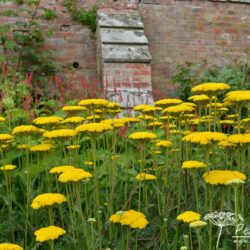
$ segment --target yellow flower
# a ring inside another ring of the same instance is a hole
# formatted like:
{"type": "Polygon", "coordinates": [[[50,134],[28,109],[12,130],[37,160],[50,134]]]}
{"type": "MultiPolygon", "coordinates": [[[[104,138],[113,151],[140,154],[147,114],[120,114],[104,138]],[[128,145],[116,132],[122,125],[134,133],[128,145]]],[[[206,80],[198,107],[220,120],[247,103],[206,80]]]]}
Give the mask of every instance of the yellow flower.
{"type": "Polygon", "coordinates": [[[131,117],[122,117],[124,118],[119,118],[120,121],[125,124],[135,123],[140,122],[140,119],[139,118],[131,117]]]}
{"type": "Polygon", "coordinates": [[[70,145],[66,147],[68,150],[76,150],[80,148],[80,145],[70,145]]]}
{"type": "Polygon", "coordinates": [[[85,161],[84,164],[88,166],[93,166],[94,164],[94,162],[90,161],[85,161]]]}
{"type": "Polygon", "coordinates": [[[12,135],[8,134],[0,134],[0,142],[3,142],[10,141],[14,140],[14,137],[12,135]]]}
{"type": "Polygon", "coordinates": [[[5,122],[6,120],[7,119],[1,116],[0,117],[0,122],[5,122]]]}
{"type": "Polygon", "coordinates": [[[32,123],[34,123],[36,125],[46,125],[55,124],[59,124],[59,123],[63,118],[56,116],[49,116],[47,117],[39,117],[35,119],[34,119],[32,123]]]}
{"type": "Polygon", "coordinates": [[[154,120],[157,118],[152,117],[154,116],[146,115],[140,115],[136,118],[143,120],[150,121],[150,120],[154,120]]]}
{"type": "Polygon", "coordinates": [[[146,108],[151,107],[150,105],[143,104],[139,105],[134,106],[133,110],[134,108],[134,111],[142,111],[146,108]]]}
{"type": "Polygon", "coordinates": [[[45,144],[41,144],[33,146],[30,148],[30,151],[35,152],[41,152],[50,151],[53,147],[53,145],[52,144],[44,143],[45,144]]]}
{"type": "Polygon", "coordinates": [[[96,115],[93,115],[86,117],[86,120],[90,120],[88,121],[95,120],[100,120],[101,118],[101,116],[94,114],[96,115]]]}
{"type": "Polygon", "coordinates": [[[135,179],[139,181],[150,180],[155,180],[156,178],[156,176],[154,175],[144,173],[140,173],[136,175],[135,179]]]}
{"type": "Polygon", "coordinates": [[[9,243],[0,243],[0,250],[23,250],[23,249],[22,247],[15,244],[9,243]]]}
{"type": "Polygon", "coordinates": [[[70,117],[65,119],[61,121],[61,124],[68,124],[68,123],[70,124],[74,124],[83,122],[85,119],[83,117],[77,116],[73,116],[75,117],[70,117]]]}
{"type": "Polygon", "coordinates": [[[163,125],[163,123],[162,122],[154,121],[156,122],[152,122],[147,125],[149,127],[158,127],[163,125]]]}
{"type": "Polygon", "coordinates": [[[209,95],[210,97],[221,91],[228,90],[230,89],[230,86],[228,84],[222,83],[204,83],[196,86],[191,89],[191,92],[196,93],[203,93],[209,95]]]}
{"type": "Polygon", "coordinates": [[[250,133],[248,134],[234,134],[229,136],[228,138],[228,142],[234,144],[242,145],[249,144],[250,142],[250,133]]]}
{"type": "Polygon", "coordinates": [[[69,171],[66,171],[60,174],[59,177],[59,181],[63,183],[70,182],[76,182],[92,177],[92,174],[82,169],[76,168],[69,171]]]}
{"type": "Polygon", "coordinates": [[[159,106],[164,108],[168,106],[172,106],[174,105],[181,104],[182,102],[182,100],[178,99],[161,99],[163,100],[159,100],[155,102],[155,106],[159,106]]]}
{"type": "Polygon", "coordinates": [[[89,124],[84,124],[77,127],[76,126],[76,131],[80,133],[84,133],[84,132],[96,134],[94,133],[100,133],[105,132],[109,130],[112,130],[112,126],[106,123],[87,123],[89,124]]]}
{"type": "Polygon", "coordinates": [[[209,102],[209,97],[207,95],[203,94],[199,95],[195,95],[188,98],[188,100],[190,100],[194,102],[199,104],[200,102],[200,104],[209,102]]]}
{"type": "Polygon", "coordinates": [[[78,104],[78,105],[83,106],[88,108],[89,106],[90,108],[97,107],[105,107],[110,103],[107,100],[103,99],[84,99],[86,100],[81,100],[78,104]]]}
{"type": "Polygon", "coordinates": [[[145,108],[141,111],[144,113],[153,113],[159,111],[163,110],[161,109],[163,108],[159,107],[150,106],[145,108]]]}
{"type": "Polygon", "coordinates": [[[34,209],[38,209],[47,206],[51,206],[55,204],[60,204],[67,201],[65,196],[61,194],[57,193],[46,193],[39,195],[33,199],[31,206],[34,209]]]}
{"type": "Polygon", "coordinates": [[[10,171],[16,169],[16,166],[14,165],[5,165],[1,167],[0,168],[1,170],[6,171],[10,171]]]}
{"type": "Polygon", "coordinates": [[[190,229],[191,228],[201,228],[206,226],[208,224],[206,222],[199,220],[196,221],[192,222],[189,224],[190,229]]]}
{"type": "Polygon", "coordinates": [[[114,223],[119,223],[122,225],[127,225],[131,227],[132,228],[142,229],[145,228],[148,223],[144,214],[136,211],[134,210],[130,210],[128,211],[121,211],[116,214],[111,216],[109,220],[114,223]]]}
{"type": "Polygon", "coordinates": [[[63,229],[59,227],[53,226],[54,225],[46,227],[35,231],[34,234],[36,237],[36,241],[41,242],[47,241],[50,240],[54,240],[58,238],[60,236],[66,233],[67,232],[63,229]]]}
{"type": "Polygon", "coordinates": [[[238,146],[237,145],[227,141],[227,140],[223,141],[220,141],[218,144],[219,147],[223,148],[227,148],[230,147],[228,148],[234,147],[238,146]]]}
{"type": "Polygon", "coordinates": [[[222,120],[218,122],[221,124],[224,125],[232,125],[236,122],[233,120],[222,120]]]}
{"type": "Polygon", "coordinates": [[[106,123],[110,125],[115,128],[119,128],[124,126],[125,125],[125,121],[124,123],[121,119],[117,118],[119,119],[110,119],[102,120],[101,123],[106,123]]]}
{"type": "Polygon", "coordinates": [[[241,123],[249,124],[248,123],[250,124],[250,118],[245,118],[241,120],[241,123]]]}
{"type": "Polygon", "coordinates": [[[59,130],[54,130],[47,132],[44,133],[43,136],[48,139],[63,139],[76,136],[77,132],[75,130],[69,129],[57,129],[59,130]]]}
{"type": "Polygon", "coordinates": [[[150,132],[136,132],[132,133],[130,136],[129,134],[129,139],[136,140],[150,140],[158,138],[156,137],[158,136],[154,133],[150,132]]]}
{"type": "Polygon", "coordinates": [[[18,126],[13,129],[12,132],[13,135],[23,135],[38,134],[40,133],[40,129],[32,125],[20,125],[22,126],[18,126]]]}
{"type": "Polygon", "coordinates": [[[156,143],[156,147],[165,147],[163,148],[170,147],[172,144],[172,142],[167,140],[161,140],[156,143]]]}
{"type": "Polygon", "coordinates": [[[227,94],[224,100],[224,102],[228,103],[230,104],[235,103],[250,102],[250,90],[238,90],[236,91],[232,91],[228,93],[227,94]]]}
{"type": "Polygon", "coordinates": [[[164,109],[163,112],[163,113],[167,113],[174,114],[183,113],[188,112],[186,113],[192,112],[194,111],[194,107],[193,107],[189,105],[185,104],[181,103],[183,104],[179,104],[175,106],[171,106],[164,109]]]}
{"type": "Polygon", "coordinates": [[[71,165],[62,165],[64,166],[59,166],[53,167],[50,171],[51,174],[60,174],[64,172],[69,171],[76,169],[77,168],[71,165]]]}
{"type": "Polygon", "coordinates": [[[192,211],[186,211],[177,216],[177,220],[182,221],[185,223],[189,223],[195,221],[200,220],[201,216],[200,214],[192,211]]]}
{"type": "Polygon", "coordinates": [[[26,144],[21,144],[16,147],[19,149],[29,149],[30,145],[26,144]]]}
{"type": "Polygon", "coordinates": [[[182,165],[182,168],[184,169],[199,168],[203,168],[208,166],[204,163],[199,161],[184,161],[182,165]]]}
{"type": "Polygon", "coordinates": [[[232,179],[227,182],[226,185],[231,185],[235,187],[236,187],[245,183],[246,182],[238,178],[234,178],[236,179],[232,179]]]}
{"type": "Polygon", "coordinates": [[[87,109],[85,107],[74,105],[76,106],[64,106],[62,109],[63,111],[70,112],[83,111],[87,109]]]}
{"type": "Polygon", "coordinates": [[[195,143],[202,145],[206,145],[212,142],[216,142],[221,141],[226,139],[228,137],[224,134],[219,132],[195,132],[188,135],[184,136],[182,140],[185,141],[195,143]]]}
{"type": "Polygon", "coordinates": [[[230,181],[237,178],[237,179],[246,180],[246,178],[245,174],[242,173],[237,171],[225,170],[212,170],[203,174],[203,178],[206,183],[212,185],[216,185],[220,184],[225,185],[230,181]]]}

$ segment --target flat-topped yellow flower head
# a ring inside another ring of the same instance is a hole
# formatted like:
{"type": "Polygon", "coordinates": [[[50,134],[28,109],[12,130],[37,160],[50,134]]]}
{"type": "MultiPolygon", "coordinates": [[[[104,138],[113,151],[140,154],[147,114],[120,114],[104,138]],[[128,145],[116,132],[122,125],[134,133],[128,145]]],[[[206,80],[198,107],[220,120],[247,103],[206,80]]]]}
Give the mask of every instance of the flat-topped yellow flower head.
{"type": "Polygon", "coordinates": [[[83,106],[87,108],[94,108],[105,107],[110,103],[107,100],[103,99],[84,99],[86,100],[81,100],[78,104],[79,106],[83,106]]]}
{"type": "Polygon", "coordinates": [[[30,135],[37,134],[41,133],[39,128],[36,127],[32,125],[20,125],[22,126],[18,126],[13,129],[12,132],[13,135],[30,135]]]}
{"type": "Polygon", "coordinates": [[[48,206],[51,206],[55,204],[60,204],[67,201],[65,196],[63,194],[55,193],[46,193],[39,195],[33,199],[31,206],[33,209],[37,209],[48,206]]]}
{"type": "Polygon", "coordinates": [[[156,176],[151,174],[144,173],[140,173],[136,175],[135,179],[139,181],[150,180],[155,180],[156,178],[156,176]]]}
{"type": "Polygon", "coordinates": [[[75,124],[83,122],[85,119],[83,117],[77,116],[72,116],[74,117],[69,117],[64,119],[64,120],[61,121],[61,124],[75,124]]]}
{"type": "Polygon", "coordinates": [[[87,123],[89,124],[84,124],[77,127],[76,126],[76,131],[79,133],[88,133],[93,134],[102,133],[107,131],[112,130],[112,126],[106,123],[87,123]]]}
{"type": "Polygon", "coordinates": [[[194,221],[200,220],[201,216],[200,214],[193,211],[186,211],[177,216],[177,220],[179,221],[183,221],[185,223],[190,223],[194,221]]]}
{"type": "Polygon", "coordinates": [[[217,142],[221,141],[226,140],[227,136],[226,134],[218,132],[196,132],[189,134],[185,136],[184,136],[182,140],[188,142],[196,143],[202,145],[206,145],[213,142],[217,142]]]}
{"type": "Polygon", "coordinates": [[[228,136],[228,139],[227,140],[229,143],[236,144],[239,146],[246,146],[250,144],[250,133],[246,133],[248,134],[235,134],[228,136]]]}
{"type": "Polygon", "coordinates": [[[200,94],[202,95],[195,95],[188,98],[188,100],[190,100],[198,104],[207,104],[209,101],[210,100],[208,96],[204,94],[200,94]]]}
{"type": "Polygon", "coordinates": [[[203,174],[203,178],[206,183],[212,185],[219,185],[219,184],[223,185],[227,185],[228,183],[229,182],[234,179],[246,180],[246,176],[245,174],[238,171],[224,170],[212,170],[203,174]]]}
{"type": "Polygon", "coordinates": [[[203,168],[208,166],[204,163],[199,161],[184,161],[182,164],[182,168],[185,169],[192,169],[197,168],[195,169],[199,168],[203,168]]]}
{"type": "Polygon", "coordinates": [[[10,171],[16,169],[16,165],[5,165],[1,167],[0,168],[1,170],[6,171],[10,171]]]}
{"type": "Polygon", "coordinates": [[[59,236],[63,235],[67,232],[65,230],[59,227],[57,227],[53,225],[47,227],[45,227],[35,231],[34,234],[36,237],[36,241],[41,242],[52,240],[59,238],[59,236]]]}
{"type": "Polygon", "coordinates": [[[49,116],[47,117],[39,117],[33,120],[32,123],[36,125],[52,125],[59,124],[60,121],[64,119],[58,116],[49,116]]]}
{"type": "Polygon", "coordinates": [[[82,169],[76,168],[69,171],[62,172],[59,176],[58,180],[63,183],[72,182],[76,182],[84,180],[89,178],[92,177],[92,174],[82,169]]]}
{"type": "Polygon", "coordinates": [[[76,167],[71,165],[61,165],[63,166],[59,166],[53,167],[54,168],[50,169],[50,173],[53,174],[60,174],[64,172],[69,171],[76,169],[76,167]]]}
{"type": "Polygon", "coordinates": [[[0,250],[22,250],[24,249],[20,246],[15,244],[9,243],[0,243],[0,250]]]}
{"type": "Polygon", "coordinates": [[[57,129],[59,130],[54,130],[46,132],[43,135],[43,137],[47,139],[56,139],[54,140],[59,139],[57,140],[61,139],[65,139],[76,136],[77,132],[75,130],[69,129],[57,129]]]}
{"type": "Polygon", "coordinates": [[[0,122],[5,122],[6,120],[6,118],[1,116],[0,117],[0,122]]]}
{"type": "Polygon", "coordinates": [[[172,99],[168,98],[170,99],[165,99],[159,100],[155,102],[155,106],[160,106],[158,107],[166,108],[166,107],[175,105],[183,103],[182,102],[182,100],[178,99],[172,99]]]}
{"type": "Polygon", "coordinates": [[[212,82],[208,83],[203,83],[196,86],[191,89],[192,94],[193,93],[196,93],[205,94],[210,97],[210,98],[218,93],[218,92],[228,90],[230,89],[230,86],[228,84],[224,83],[221,83],[212,82]]]}
{"type": "Polygon", "coordinates": [[[156,141],[156,145],[155,143],[156,147],[161,147],[166,148],[171,146],[172,144],[172,142],[168,140],[161,140],[157,142],[156,141]]]}
{"type": "Polygon", "coordinates": [[[207,224],[205,221],[197,220],[198,221],[191,222],[189,225],[190,228],[202,228],[208,225],[207,224]]]}
{"type": "Polygon", "coordinates": [[[133,107],[134,111],[143,111],[144,109],[152,107],[151,105],[141,104],[139,105],[137,105],[133,107]]]}
{"type": "Polygon", "coordinates": [[[30,150],[32,152],[45,152],[49,151],[53,149],[53,145],[48,143],[41,143],[43,144],[39,144],[31,147],[30,150]]]}
{"type": "Polygon", "coordinates": [[[86,108],[81,106],[73,105],[71,106],[64,106],[62,109],[63,111],[68,112],[78,112],[86,110],[86,108]]]}
{"type": "Polygon", "coordinates": [[[14,137],[12,135],[8,134],[0,134],[0,140],[1,144],[3,141],[5,144],[6,141],[10,141],[14,140],[14,137]]]}
{"type": "Polygon", "coordinates": [[[136,140],[152,140],[157,138],[157,135],[155,133],[149,132],[134,132],[136,133],[131,133],[133,134],[129,135],[129,139],[136,140]]]}
{"type": "Polygon", "coordinates": [[[238,91],[234,91],[228,92],[224,100],[224,102],[229,104],[230,107],[230,104],[234,104],[246,102],[250,102],[250,90],[236,90],[238,91]]]}
{"type": "Polygon", "coordinates": [[[126,211],[121,211],[113,215],[109,218],[110,221],[114,223],[119,223],[122,225],[126,225],[132,228],[137,229],[142,229],[146,227],[148,223],[148,222],[145,215],[143,213],[133,210],[130,210],[126,211]]]}
{"type": "Polygon", "coordinates": [[[171,106],[164,109],[163,112],[164,113],[168,113],[174,115],[182,113],[189,113],[194,111],[196,109],[192,106],[188,105],[184,103],[180,104],[179,104],[175,106],[171,106]]]}

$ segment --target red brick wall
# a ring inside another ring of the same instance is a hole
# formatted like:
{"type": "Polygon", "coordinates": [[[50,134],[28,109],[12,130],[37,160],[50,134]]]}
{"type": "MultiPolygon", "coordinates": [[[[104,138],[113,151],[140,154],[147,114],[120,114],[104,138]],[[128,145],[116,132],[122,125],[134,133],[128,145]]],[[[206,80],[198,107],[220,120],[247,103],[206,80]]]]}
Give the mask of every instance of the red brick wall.
{"type": "Polygon", "coordinates": [[[166,93],[172,95],[175,88],[171,84],[171,73],[176,65],[188,61],[192,61],[198,63],[205,59],[211,64],[225,64],[235,59],[246,59],[243,50],[250,47],[250,4],[246,4],[223,2],[197,1],[154,0],[155,4],[139,4],[140,13],[143,18],[145,27],[145,32],[149,41],[149,46],[152,57],[152,71],[153,87],[161,89],[166,93]]]}

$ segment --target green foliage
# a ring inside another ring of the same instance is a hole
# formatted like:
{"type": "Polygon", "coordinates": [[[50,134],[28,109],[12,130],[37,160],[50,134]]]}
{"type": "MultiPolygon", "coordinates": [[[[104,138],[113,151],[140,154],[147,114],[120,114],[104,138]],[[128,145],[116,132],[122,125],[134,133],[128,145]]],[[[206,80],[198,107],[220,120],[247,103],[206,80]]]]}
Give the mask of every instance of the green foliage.
{"type": "MultiPolygon", "coordinates": [[[[2,55],[0,59],[0,63],[3,63],[7,65],[11,65],[16,71],[24,75],[28,72],[33,72],[34,75],[38,84],[44,84],[49,76],[54,75],[57,70],[55,65],[51,59],[51,55],[50,51],[44,49],[43,44],[44,46],[45,39],[53,34],[49,28],[41,28],[39,21],[38,12],[40,5],[40,1],[34,0],[30,0],[25,2],[26,3],[25,8],[19,6],[18,11],[6,10],[4,15],[11,15],[22,14],[29,15],[28,21],[17,21],[12,24],[4,24],[0,26],[0,47],[2,50],[2,55]]],[[[55,15],[54,11],[45,10],[44,15],[48,20],[53,18],[55,15]]],[[[23,4],[23,1],[18,3],[23,4]]]]}
{"type": "MultiPolygon", "coordinates": [[[[210,65],[205,61],[199,64],[195,64],[191,62],[186,62],[177,66],[172,75],[172,82],[179,85],[179,97],[183,100],[187,101],[187,99],[190,95],[192,87],[200,83],[205,82],[224,82],[231,85],[232,90],[240,89],[244,90],[245,89],[250,90],[250,64],[248,60],[244,63],[238,61],[234,61],[228,64],[222,66],[216,65],[210,65]]],[[[249,60],[250,51],[246,51],[247,60],[248,58],[249,60]]]]}
{"type": "Polygon", "coordinates": [[[56,12],[50,9],[44,9],[43,19],[44,18],[46,20],[51,20],[55,18],[56,16],[56,12]]]}
{"type": "Polygon", "coordinates": [[[67,8],[71,15],[73,19],[74,20],[82,24],[82,25],[86,25],[90,28],[92,32],[94,32],[96,31],[96,27],[97,9],[95,5],[91,10],[87,10],[83,8],[78,8],[75,4],[74,0],[65,0],[64,4],[67,8]]]}

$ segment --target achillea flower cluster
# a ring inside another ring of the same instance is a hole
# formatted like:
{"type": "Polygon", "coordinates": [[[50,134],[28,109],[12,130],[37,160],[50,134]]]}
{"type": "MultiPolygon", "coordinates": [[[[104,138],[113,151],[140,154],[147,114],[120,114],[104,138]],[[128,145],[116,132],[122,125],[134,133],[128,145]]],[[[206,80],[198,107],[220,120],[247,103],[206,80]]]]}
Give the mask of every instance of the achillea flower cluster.
{"type": "Polygon", "coordinates": [[[141,105],[137,105],[133,107],[134,111],[142,111],[147,108],[152,107],[150,105],[142,104],[141,105]]]}
{"type": "Polygon", "coordinates": [[[18,126],[13,129],[12,132],[13,135],[27,135],[38,134],[40,133],[40,129],[32,125],[20,125],[22,126],[18,126]]]}
{"type": "Polygon", "coordinates": [[[172,142],[167,140],[162,140],[158,141],[155,145],[157,147],[164,147],[162,148],[170,147],[172,144],[172,142]]]}
{"type": "Polygon", "coordinates": [[[43,136],[44,137],[48,139],[67,139],[67,138],[76,136],[77,132],[75,130],[69,129],[57,129],[59,130],[54,130],[47,132],[44,133],[43,136]]]}
{"type": "Polygon", "coordinates": [[[61,194],[57,193],[46,193],[39,195],[33,199],[31,206],[34,209],[38,209],[47,206],[51,206],[55,204],[60,204],[67,201],[65,196],[61,194]]]}
{"type": "Polygon", "coordinates": [[[230,143],[240,145],[246,145],[250,143],[250,134],[236,134],[232,135],[228,136],[227,142],[228,141],[230,143]]]}
{"type": "Polygon", "coordinates": [[[0,243],[0,250],[22,250],[24,249],[20,246],[15,244],[9,243],[0,243]]]}
{"type": "Polygon", "coordinates": [[[236,104],[239,103],[246,102],[250,102],[250,90],[238,90],[236,91],[232,91],[228,93],[227,94],[224,100],[225,103],[230,105],[234,103],[236,104]]]}
{"type": "Polygon", "coordinates": [[[6,120],[6,118],[1,116],[0,117],[0,122],[5,122],[6,120]]]}
{"type": "Polygon", "coordinates": [[[92,177],[92,174],[84,170],[79,168],[76,168],[71,170],[62,172],[59,176],[58,180],[63,183],[70,182],[76,182],[84,180],[89,178],[92,177]]]}
{"type": "Polygon", "coordinates": [[[167,113],[171,114],[175,115],[173,114],[186,113],[192,112],[194,111],[194,107],[191,106],[183,103],[175,106],[172,106],[168,107],[163,110],[163,113],[167,113]]]}
{"type": "Polygon", "coordinates": [[[159,106],[163,108],[167,108],[166,107],[175,105],[183,103],[182,102],[182,100],[178,99],[161,99],[163,100],[159,100],[155,102],[155,106],[159,106]]]}
{"type": "Polygon", "coordinates": [[[203,178],[206,183],[212,185],[219,185],[219,184],[223,185],[227,185],[227,183],[234,179],[246,180],[246,175],[238,171],[224,170],[212,170],[203,174],[203,178]]]}
{"type": "Polygon", "coordinates": [[[56,116],[51,116],[47,117],[39,117],[35,119],[34,119],[32,123],[36,125],[50,125],[59,124],[60,121],[64,119],[63,118],[56,116]]]}
{"type": "Polygon", "coordinates": [[[69,145],[65,147],[69,150],[76,150],[80,148],[80,145],[69,145]]]}
{"type": "Polygon", "coordinates": [[[67,232],[63,229],[62,228],[51,225],[51,226],[46,227],[35,231],[34,234],[36,237],[36,241],[41,242],[52,240],[54,240],[58,238],[60,236],[66,233],[67,232]]]}
{"type": "Polygon", "coordinates": [[[225,140],[227,137],[227,135],[219,132],[196,132],[192,133],[183,137],[183,141],[185,141],[195,143],[202,145],[206,145],[212,142],[217,142],[225,140]]]}
{"type": "Polygon", "coordinates": [[[188,98],[190,100],[196,103],[200,104],[204,103],[204,104],[209,102],[209,97],[207,95],[203,94],[199,95],[195,95],[188,98]]]}
{"type": "Polygon", "coordinates": [[[182,168],[185,169],[199,168],[203,168],[208,166],[204,163],[199,161],[184,161],[182,165],[182,168]]]}
{"type": "Polygon", "coordinates": [[[141,229],[145,228],[148,223],[148,222],[145,215],[143,213],[133,210],[130,210],[126,211],[121,211],[113,215],[109,218],[110,221],[114,223],[119,223],[122,225],[126,225],[132,228],[137,229],[141,229]]]}
{"type": "Polygon", "coordinates": [[[86,100],[81,100],[78,104],[79,106],[83,106],[88,108],[89,107],[104,107],[108,105],[110,103],[107,100],[103,99],[84,99],[86,100]]]}
{"type": "Polygon", "coordinates": [[[136,133],[132,133],[130,136],[129,134],[129,139],[136,140],[150,140],[158,138],[156,137],[158,136],[154,133],[150,132],[134,132],[136,133]]]}
{"type": "Polygon", "coordinates": [[[7,141],[13,141],[14,139],[14,137],[12,135],[8,134],[0,134],[0,142],[4,142],[5,143],[7,141]]]}
{"type": "Polygon", "coordinates": [[[61,121],[61,124],[75,124],[83,122],[85,119],[83,117],[77,116],[73,116],[75,117],[69,117],[61,121]]]}
{"type": "Polygon", "coordinates": [[[230,89],[230,86],[228,84],[222,83],[204,83],[196,86],[191,89],[191,92],[196,93],[206,94],[210,96],[213,95],[214,95],[221,91],[228,90],[230,89]]]}
{"type": "Polygon", "coordinates": [[[6,171],[10,171],[16,169],[16,165],[5,165],[1,167],[0,168],[1,170],[6,171]]]}
{"type": "Polygon", "coordinates": [[[77,168],[71,165],[62,165],[64,166],[59,166],[53,167],[50,171],[51,174],[60,174],[64,172],[69,171],[76,169],[77,168]]]}
{"type": "Polygon", "coordinates": [[[84,133],[84,132],[88,133],[92,133],[93,134],[105,132],[109,130],[112,130],[112,126],[106,123],[87,123],[89,124],[84,124],[77,127],[76,126],[76,131],[79,133],[84,133]]]}
{"type": "Polygon", "coordinates": [[[87,109],[85,107],[74,105],[76,106],[64,106],[62,109],[63,111],[68,112],[72,112],[83,111],[87,109]]]}
{"type": "Polygon", "coordinates": [[[186,211],[177,216],[177,220],[182,221],[185,223],[190,223],[194,221],[200,220],[201,216],[200,214],[193,211],[186,211]]]}
{"type": "Polygon", "coordinates": [[[52,144],[44,143],[43,144],[39,144],[31,147],[30,150],[32,152],[44,152],[49,151],[53,149],[53,145],[52,144]]]}
{"type": "Polygon", "coordinates": [[[156,178],[156,176],[151,174],[144,173],[140,173],[136,175],[135,179],[139,181],[150,180],[155,180],[156,178]]]}
{"type": "Polygon", "coordinates": [[[201,228],[206,226],[208,224],[204,221],[199,220],[192,222],[189,224],[190,229],[191,228],[201,228]]]}

